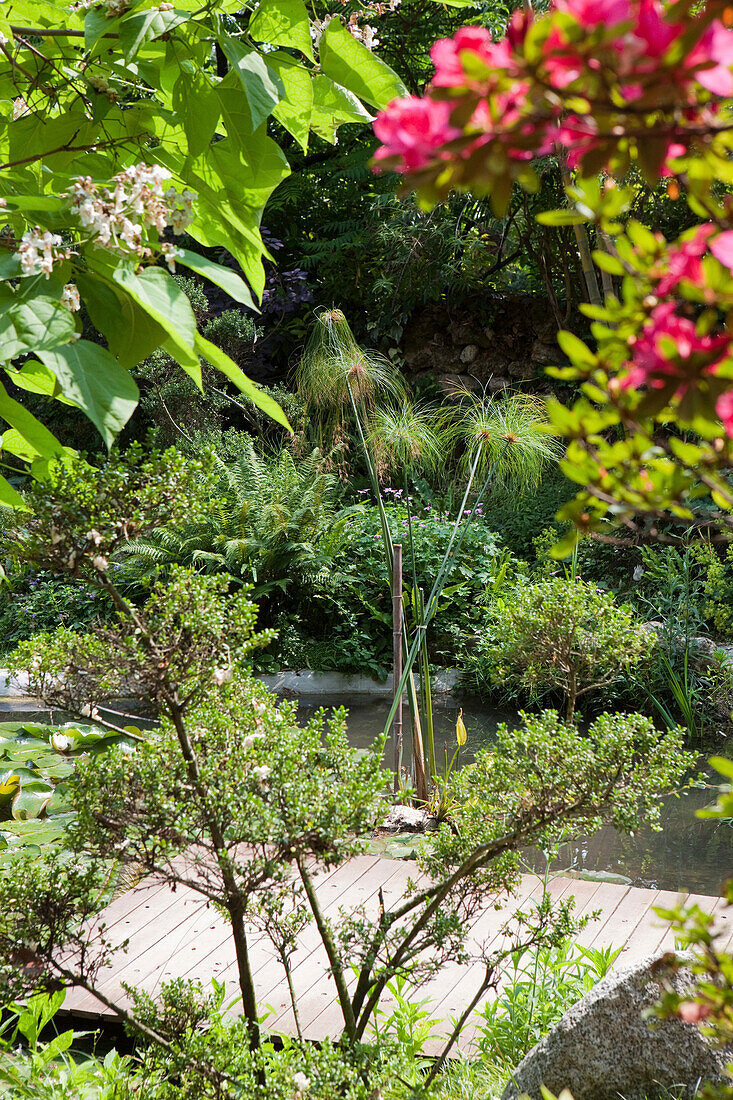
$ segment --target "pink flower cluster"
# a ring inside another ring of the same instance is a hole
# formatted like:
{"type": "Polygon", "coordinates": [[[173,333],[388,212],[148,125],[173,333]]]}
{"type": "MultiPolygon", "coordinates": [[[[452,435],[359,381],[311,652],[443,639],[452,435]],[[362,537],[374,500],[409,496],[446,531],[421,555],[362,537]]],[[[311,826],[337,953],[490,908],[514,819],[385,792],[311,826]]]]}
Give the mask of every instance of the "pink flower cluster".
{"type": "Polygon", "coordinates": [[[650,317],[633,345],[633,358],[622,384],[624,388],[645,386],[655,389],[665,388],[672,381],[677,383],[673,396],[680,398],[704,376],[715,372],[729,353],[730,338],[728,334],[712,335],[699,335],[694,321],[678,314],[676,303],[667,302],[657,305],[652,311],[650,317]]]}
{"type": "MultiPolygon", "coordinates": [[[[730,359],[733,351],[730,334],[726,332],[711,335],[699,332],[694,321],[678,314],[676,302],[665,302],[654,307],[638,338],[631,345],[632,356],[626,374],[621,383],[622,389],[645,387],[654,390],[668,389],[670,398],[681,400],[697,389],[701,381],[715,376],[723,364],[730,359]]],[[[727,390],[719,394],[715,403],[715,410],[729,436],[733,438],[733,391],[727,390]]]]}
{"type": "Polygon", "coordinates": [[[453,38],[436,41],[431,52],[436,74],[426,96],[394,100],[375,121],[375,131],[383,145],[374,158],[378,166],[421,175],[415,182],[422,187],[427,169],[446,178],[446,169],[452,169],[452,187],[486,187],[488,175],[549,151],[556,145],[563,147],[571,168],[593,153],[593,170],[611,161],[624,142],[638,143],[639,157],[661,175],[665,161],[683,154],[692,138],[715,128],[720,98],[733,96],[733,34],[720,20],[696,11],[689,0],[689,14],[672,23],[661,0],[558,0],[552,13],[536,21],[516,11],[504,39],[496,43],[483,27],[463,27],[453,38]],[[505,162],[496,167],[496,152],[500,150],[505,162]]]}

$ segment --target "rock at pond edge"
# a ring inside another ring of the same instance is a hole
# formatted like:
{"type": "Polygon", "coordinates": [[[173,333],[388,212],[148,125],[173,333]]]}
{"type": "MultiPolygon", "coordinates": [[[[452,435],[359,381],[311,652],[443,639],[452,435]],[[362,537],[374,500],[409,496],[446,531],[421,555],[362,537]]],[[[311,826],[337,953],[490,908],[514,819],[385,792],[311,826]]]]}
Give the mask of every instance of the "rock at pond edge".
{"type": "MultiPolygon", "coordinates": [[[[533,1100],[542,1100],[542,1083],[556,1095],[567,1088],[576,1100],[647,1100],[674,1087],[676,1096],[693,1097],[702,1082],[717,1082],[727,1079],[725,1068],[733,1059],[732,1047],[715,1048],[695,1026],[678,1020],[660,1021],[644,1019],[643,1012],[658,1001],[662,990],[651,969],[656,957],[650,956],[603,978],[590,992],[568,1010],[552,1031],[523,1058],[503,1092],[501,1100],[515,1100],[525,1093],[533,1100]]],[[[682,969],[664,976],[680,994],[693,988],[692,972],[682,969]]]]}

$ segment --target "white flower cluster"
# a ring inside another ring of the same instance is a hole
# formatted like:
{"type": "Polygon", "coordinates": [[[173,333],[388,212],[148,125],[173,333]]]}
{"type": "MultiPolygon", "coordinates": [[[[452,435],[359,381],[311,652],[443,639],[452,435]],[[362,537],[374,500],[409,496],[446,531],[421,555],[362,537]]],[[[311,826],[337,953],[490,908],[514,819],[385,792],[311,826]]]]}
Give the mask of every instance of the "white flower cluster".
{"type": "Polygon", "coordinates": [[[310,1079],[302,1072],[298,1070],[293,1077],[293,1083],[295,1090],[293,1096],[293,1100],[303,1100],[311,1085],[310,1079]]]}
{"type": "Polygon", "coordinates": [[[70,252],[62,247],[63,243],[62,238],[57,234],[53,234],[48,231],[42,232],[38,225],[34,230],[26,232],[21,239],[18,252],[21,268],[25,275],[44,274],[45,278],[49,278],[55,263],[64,261],[69,258],[70,252]]]}
{"type": "Polygon", "coordinates": [[[106,247],[123,247],[142,257],[150,255],[150,250],[143,246],[142,240],[144,228],[154,228],[161,234],[169,225],[175,234],[183,232],[192,222],[192,203],[196,195],[187,189],[180,193],[171,187],[164,192],[163,185],[171,176],[168,170],[156,165],[137,164],[114,177],[114,190],[94,184],[90,176],[74,180],[71,197],[72,205],[82,226],[91,230],[98,243],[106,247]]]}
{"type": "Polygon", "coordinates": [[[0,31],[0,46],[5,46],[11,43],[9,38],[0,31]]]}
{"type": "MultiPolygon", "coordinates": [[[[365,2],[363,9],[353,12],[349,17],[345,27],[353,37],[364,45],[370,51],[380,44],[373,27],[365,22],[360,26],[360,22],[369,17],[378,18],[399,8],[401,0],[377,0],[377,2],[365,2]]],[[[313,20],[310,27],[312,41],[317,44],[333,16],[327,14],[322,21],[317,19],[313,20]]],[[[342,0],[342,4],[346,4],[350,0],[342,0]]]]}
{"type": "Polygon", "coordinates": [[[363,44],[370,51],[379,44],[379,40],[376,36],[373,28],[367,24],[360,27],[358,23],[359,18],[364,13],[353,13],[350,17],[347,25],[347,29],[352,36],[363,44]]]}

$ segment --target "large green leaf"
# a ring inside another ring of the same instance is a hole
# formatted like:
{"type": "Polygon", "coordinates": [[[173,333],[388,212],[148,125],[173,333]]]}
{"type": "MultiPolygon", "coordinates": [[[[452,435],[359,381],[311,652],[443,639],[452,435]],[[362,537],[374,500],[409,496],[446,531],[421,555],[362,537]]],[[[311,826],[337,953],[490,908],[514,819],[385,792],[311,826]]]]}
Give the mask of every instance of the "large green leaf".
{"type": "Polygon", "coordinates": [[[236,363],[220,349],[199,334],[197,338],[197,349],[200,355],[220,371],[246,396],[259,408],[287,430],[292,432],[292,428],[280,406],[243,373],[236,363]]]}
{"type": "Polygon", "coordinates": [[[303,0],[262,0],[249,24],[249,33],[254,40],[297,49],[312,61],[313,57],[308,14],[303,0]]]}
{"type": "Polygon", "coordinates": [[[210,260],[204,256],[185,249],[180,249],[175,262],[185,266],[206,278],[223,289],[236,301],[247,306],[252,309],[256,308],[250,291],[245,282],[233,271],[229,268],[210,260]]]}
{"type": "Polygon", "coordinates": [[[257,212],[257,222],[273,191],[290,173],[290,167],[280,147],[267,134],[264,126],[244,141],[237,135],[214,144],[206,161],[199,161],[204,177],[211,181],[211,186],[216,188],[216,178],[226,190],[235,207],[249,207],[257,212]]]}
{"type": "Polygon", "coordinates": [[[168,334],[154,318],[127,293],[95,274],[80,273],[77,277],[77,284],[92,322],[107,339],[109,349],[125,369],[129,369],[146,359],[153,351],[164,343],[168,334]]]}
{"type": "Polygon", "coordinates": [[[373,121],[373,117],[360,101],[358,97],[320,72],[312,80],[313,100],[311,119],[311,127],[321,138],[335,145],[337,128],[344,123],[373,121]]]}
{"type": "Polygon", "coordinates": [[[276,75],[270,71],[263,57],[255,50],[228,36],[221,36],[220,41],[221,47],[231,65],[231,72],[219,85],[217,89],[223,112],[227,109],[226,104],[234,88],[232,80],[238,80],[244,93],[244,107],[239,109],[246,120],[245,129],[247,133],[252,133],[266,120],[285,93],[284,87],[276,75]]]}
{"type": "Polygon", "coordinates": [[[96,426],[107,446],[111,446],[115,437],[128,421],[138,402],[139,391],[132,377],[107,350],[89,341],[81,340],[51,351],[41,351],[37,353],[42,362],[54,373],[65,396],[75,402],[96,426]]]}
{"type": "Polygon", "coordinates": [[[188,20],[190,14],[184,11],[162,10],[156,6],[139,12],[133,12],[123,17],[120,21],[118,30],[120,46],[127,60],[132,59],[144,43],[161,37],[188,20]]]}
{"type": "MultiPolygon", "coordinates": [[[[15,429],[26,443],[30,445],[34,453],[31,457],[41,456],[46,457],[64,453],[64,448],[50,431],[17,401],[10,396],[0,381],[0,417],[15,429]]],[[[5,438],[3,444],[4,449],[9,449],[5,438]]]]}
{"type": "Polygon", "coordinates": [[[0,309],[0,358],[10,360],[21,354],[55,347],[69,341],[75,334],[75,325],[73,315],[55,299],[40,296],[27,301],[13,301],[9,304],[3,303],[0,309]]]}
{"type": "MultiPolygon", "coordinates": [[[[186,185],[199,195],[194,207],[194,221],[188,230],[190,236],[205,248],[223,247],[236,258],[256,296],[261,295],[266,280],[262,258],[265,251],[259,230],[262,209],[244,202],[241,188],[236,196],[227,192],[211,156],[199,158],[195,161],[184,159],[171,153],[156,148],[155,159],[175,173],[186,185]]],[[[257,149],[257,142],[246,142],[246,149],[257,149]]],[[[225,144],[225,142],[216,142],[214,148],[225,144]]],[[[281,163],[287,164],[281,154],[281,163]]]]}
{"type": "Polygon", "coordinates": [[[180,74],[173,88],[172,97],[173,107],[181,120],[188,144],[188,151],[193,158],[204,152],[213,137],[220,115],[220,106],[217,94],[209,79],[205,74],[195,70],[190,71],[185,67],[191,63],[183,62],[180,74]]]}
{"type": "Polygon", "coordinates": [[[305,153],[307,151],[314,95],[313,90],[313,79],[308,71],[288,54],[278,52],[267,55],[268,66],[278,75],[284,86],[286,95],[273,110],[273,116],[295,137],[305,153]]]}
{"type": "Polygon", "coordinates": [[[114,281],[130,295],[167,334],[166,349],[196,382],[201,386],[200,365],[194,347],[196,324],[190,302],[182,289],[169,273],[158,267],[145,268],[139,275],[126,267],[117,267],[112,274],[114,281]]]}
{"type": "Polygon", "coordinates": [[[39,780],[24,783],[12,803],[12,816],[15,821],[25,821],[36,818],[40,815],[53,794],[54,786],[39,780]]]}
{"type": "Polygon", "coordinates": [[[392,99],[407,95],[407,90],[397,74],[351,35],[337,18],[331,18],[320,40],[319,51],[322,72],[372,106],[383,109],[392,99]]]}

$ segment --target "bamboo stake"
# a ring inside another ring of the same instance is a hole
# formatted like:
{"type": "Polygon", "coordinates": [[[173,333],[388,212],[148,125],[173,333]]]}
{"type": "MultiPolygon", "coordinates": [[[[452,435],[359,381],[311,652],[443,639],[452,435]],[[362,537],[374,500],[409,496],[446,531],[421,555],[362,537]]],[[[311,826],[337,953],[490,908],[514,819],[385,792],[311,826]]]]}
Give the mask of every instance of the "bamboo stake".
{"type": "Polygon", "coordinates": [[[393,544],[392,594],[393,620],[393,683],[394,691],[397,696],[393,729],[394,747],[394,792],[399,790],[403,750],[402,693],[402,618],[403,614],[402,595],[402,544],[393,544]]]}

